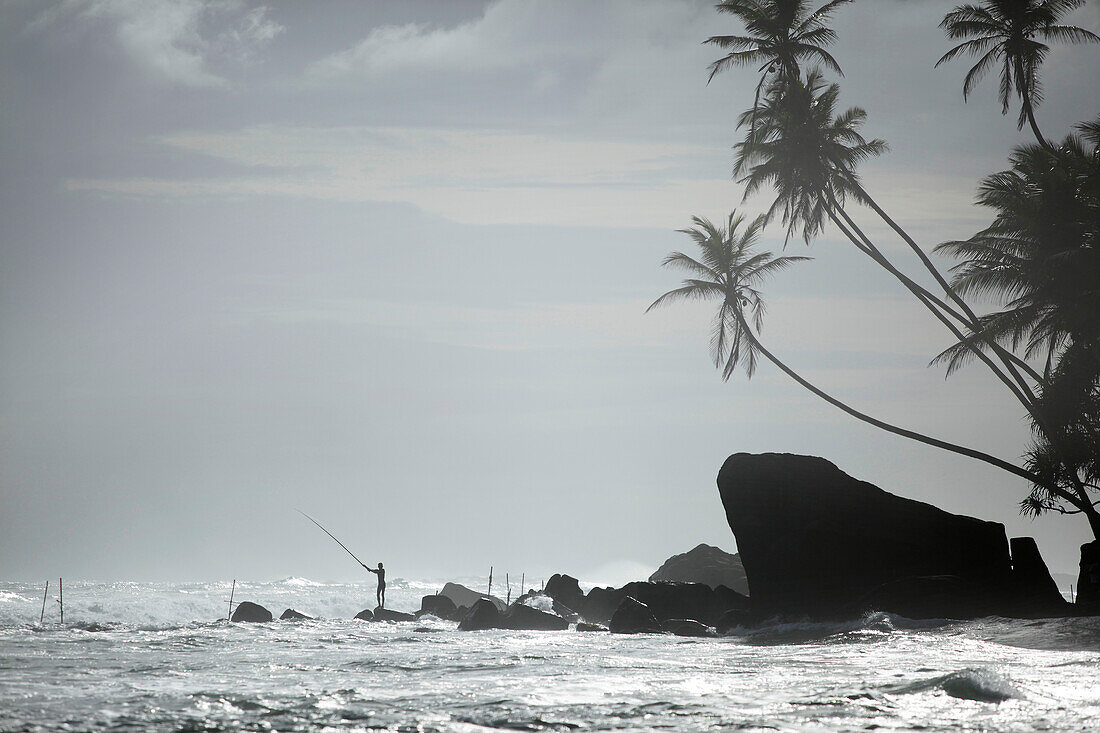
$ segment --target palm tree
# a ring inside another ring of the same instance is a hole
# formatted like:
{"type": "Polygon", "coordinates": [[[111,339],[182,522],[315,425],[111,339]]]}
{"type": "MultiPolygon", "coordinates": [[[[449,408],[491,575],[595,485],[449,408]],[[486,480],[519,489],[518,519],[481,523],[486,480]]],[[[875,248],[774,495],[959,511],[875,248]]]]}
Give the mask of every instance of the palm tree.
{"type": "Polygon", "coordinates": [[[1000,297],[1007,307],[980,318],[980,329],[967,344],[959,343],[939,356],[952,371],[977,350],[992,342],[1023,348],[1026,358],[1043,357],[1048,375],[1057,355],[1072,343],[1090,353],[1100,368],[1100,160],[1095,143],[1091,151],[1080,137],[1068,136],[1053,157],[1037,145],[1019,146],[1010,157],[1011,169],[986,177],[979,189],[978,203],[997,211],[992,225],[966,240],[945,242],[935,250],[963,260],[954,270],[953,286],[960,294],[1000,297]]]}
{"type": "Polygon", "coordinates": [[[716,226],[705,218],[693,217],[694,228],[680,230],[692,238],[701,250],[700,260],[678,251],[669,254],[661,264],[685,270],[689,276],[681,286],[662,295],[650,305],[647,311],[677,300],[720,300],[720,305],[714,321],[711,342],[713,360],[727,381],[740,364],[751,379],[760,357],[766,359],[809,391],[857,419],[897,435],[986,462],[1036,483],[1040,478],[1029,471],[985,453],[934,438],[884,422],[859,411],[826,393],[794,371],[764,346],[759,337],[765,308],[762,294],[758,287],[766,277],[808,257],[774,256],[771,252],[755,252],[753,248],[765,224],[766,216],[758,217],[739,233],[745,218],[731,212],[725,227],[716,226]]]}
{"type": "Polygon", "coordinates": [[[867,141],[858,133],[867,113],[855,106],[838,116],[835,111],[840,87],[825,81],[819,70],[813,69],[802,78],[772,83],[759,110],[748,110],[739,117],[738,127],[749,126],[745,140],[735,146],[736,155],[733,173],[745,185],[745,200],[764,186],[773,186],[777,195],[767,214],[768,220],[781,214],[789,237],[800,227],[806,243],[822,231],[831,206],[841,207],[849,196],[862,200],[856,166],[863,161],[880,154],[887,149],[886,143],[878,139],[867,141]],[[753,114],[759,118],[759,125],[754,129],[750,124],[753,114]]]}
{"type": "Polygon", "coordinates": [[[841,5],[852,0],[832,0],[811,13],[807,0],[724,0],[716,6],[718,11],[731,14],[741,20],[745,27],[745,35],[726,35],[709,37],[705,42],[733,51],[711,64],[708,84],[719,73],[733,66],[757,66],[762,75],[756,89],[754,108],[770,74],[775,72],[779,81],[797,79],[800,74],[800,62],[807,60],[822,64],[843,77],[843,72],[834,58],[824,49],[837,39],[836,32],[824,24],[831,14],[841,5]]]}
{"type": "Polygon", "coordinates": [[[1029,469],[1043,479],[1021,505],[1026,512],[1056,511],[1085,514],[1100,538],[1100,519],[1087,492],[1096,489],[1100,463],[1100,239],[1100,123],[1080,125],[1081,137],[1068,136],[1053,155],[1037,145],[1019,146],[1010,158],[1011,169],[987,177],[980,186],[979,203],[997,211],[993,224],[969,239],[942,243],[936,250],[963,259],[955,268],[954,286],[962,294],[999,297],[1006,307],[981,318],[978,331],[938,356],[951,372],[988,344],[1003,343],[1014,349],[1022,347],[1026,357],[1043,358],[1046,364],[1035,409],[1042,419],[1035,422],[1036,441],[1028,457],[1029,469]],[[1051,486],[1061,487],[1062,493],[1051,492],[1051,486]]]}
{"type": "Polygon", "coordinates": [[[1020,98],[1021,106],[1017,128],[1028,122],[1039,144],[1052,152],[1052,147],[1041,133],[1034,116],[1034,108],[1043,101],[1038,71],[1050,48],[1042,41],[1061,41],[1070,43],[1099,42],[1100,36],[1079,27],[1058,24],[1062,16],[1083,4],[1086,0],[986,0],[979,5],[968,4],[958,6],[946,15],[940,25],[950,39],[968,39],[948,51],[935,63],[937,67],[963,53],[980,57],[965,77],[963,92],[964,100],[989,69],[997,65],[1001,67],[999,98],[1002,104],[1002,114],[1007,114],[1013,92],[1020,98]]]}
{"type": "MultiPolygon", "coordinates": [[[[789,236],[800,227],[807,243],[820,232],[828,218],[857,248],[897,279],[962,343],[976,330],[978,318],[948,283],[921,248],[886,214],[862,187],[856,168],[859,163],[886,150],[884,140],[865,140],[859,132],[866,115],[862,109],[852,108],[840,114],[835,111],[840,87],[826,82],[816,69],[797,81],[771,84],[758,112],[759,125],[747,133],[745,141],[735,146],[736,154],[734,172],[746,186],[745,199],[767,184],[774,188],[777,195],[767,214],[770,218],[781,214],[789,236]],[[847,197],[869,206],[902,235],[954,303],[954,307],[922,287],[895,267],[871,241],[843,208],[847,197]]],[[[1033,371],[1028,365],[995,343],[992,358],[980,352],[976,354],[1026,409],[1033,412],[1035,396],[1019,371],[1033,371]]],[[[753,111],[747,111],[740,116],[739,125],[748,125],[753,111]]]]}

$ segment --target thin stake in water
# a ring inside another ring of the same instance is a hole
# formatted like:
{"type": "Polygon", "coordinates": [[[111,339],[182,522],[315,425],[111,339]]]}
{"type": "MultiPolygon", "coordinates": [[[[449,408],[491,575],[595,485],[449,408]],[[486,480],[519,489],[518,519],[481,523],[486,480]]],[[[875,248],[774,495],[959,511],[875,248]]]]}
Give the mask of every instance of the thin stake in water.
{"type": "Polygon", "coordinates": [[[44,611],[46,603],[47,595],[48,595],[49,581],[47,580],[44,592],[41,612],[40,615],[40,626],[44,620],[44,611]]]}
{"type": "Polygon", "coordinates": [[[510,584],[509,575],[506,571],[506,583],[507,593],[506,604],[510,605],[510,584]]]}
{"type": "Polygon", "coordinates": [[[488,588],[487,595],[491,595],[491,591],[493,574],[493,567],[491,566],[489,575],[488,584],[488,588]]]}
{"type": "Polygon", "coordinates": [[[60,614],[61,624],[64,625],[64,616],[63,593],[63,585],[62,578],[59,578],[59,596],[60,614]]]}
{"type": "Polygon", "coordinates": [[[235,579],[233,579],[231,590],[231,597],[229,601],[229,608],[227,617],[227,621],[231,621],[233,606],[233,600],[235,592],[235,579]]]}

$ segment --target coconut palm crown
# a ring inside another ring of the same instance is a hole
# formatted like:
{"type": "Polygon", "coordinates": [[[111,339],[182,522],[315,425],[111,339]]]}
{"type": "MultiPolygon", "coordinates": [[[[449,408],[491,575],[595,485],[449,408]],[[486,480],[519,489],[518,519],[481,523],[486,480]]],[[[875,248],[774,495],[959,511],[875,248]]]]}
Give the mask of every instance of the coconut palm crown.
{"type": "Polygon", "coordinates": [[[710,37],[704,42],[735,50],[710,65],[710,78],[732,66],[756,65],[765,75],[770,71],[776,71],[790,78],[799,76],[799,62],[809,60],[822,64],[843,76],[840,66],[824,48],[836,40],[837,34],[824,24],[838,6],[852,0],[832,0],[811,13],[807,0],[724,0],[716,6],[717,11],[735,15],[745,25],[745,35],[724,35],[710,37]]]}
{"type": "MultiPolygon", "coordinates": [[[[1100,150],[1091,138],[1089,125],[1080,126],[1083,136],[1067,136],[1054,157],[1038,145],[1019,146],[1010,157],[1011,169],[986,177],[979,190],[978,203],[997,211],[993,224],[966,240],[945,242],[936,250],[963,260],[955,269],[954,287],[962,294],[1000,297],[1007,307],[979,319],[983,336],[1014,348],[1023,346],[1026,356],[1044,358],[1048,374],[1058,354],[1071,343],[1095,352],[1100,349],[1100,219],[1100,150]]],[[[965,361],[973,346],[984,347],[976,338],[973,344],[959,344],[940,355],[952,370],[965,361]]]]}
{"type": "Polygon", "coordinates": [[[740,364],[750,378],[755,371],[758,359],[758,343],[748,330],[750,319],[757,332],[761,329],[765,306],[763,298],[758,286],[769,276],[807,258],[796,256],[776,256],[770,252],[754,252],[755,244],[765,225],[764,217],[757,217],[742,229],[746,219],[732,211],[723,227],[701,217],[693,217],[694,226],[680,231],[691,237],[700,248],[700,258],[696,259],[682,252],[671,252],[661,264],[686,271],[689,276],[681,286],[662,295],[650,305],[647,311],[678,300],[721,300],[713,325],[711,348],[715,366],[721,370],[723,379],[727,381],[740,364]]]}
{"type": "Polygon", "coordinates": [[[1100,36],[1079,27],[1059,24],[1060,19],[1068,12],[1084,4],[1085,0],[986,0],[978,5],[970,4],[957,6],[945,16],[940,26],[951,40],[967,39],[948,51],[937,61],[936,67],[964,53],[980,57],[966,75],[963,88],[964,100],[991,68],[999,65],[1001,69],[999,96],[1003,114],[1007,114],[1013,93],[1021,100],[1018,128],[1028,121],[1039,144],[1049,148],[1035,121],[1034,109],[1043,99],[1038,70],[1051,49],[1043,41],[1057,41],[1071,43],[1100,42],[1100,36]]]}
{"type": "Polygon", "coordinates": [[[865,140],[859,131],[867,115],[861,108],[853,107],[837,116],[838,85],[827,83],[818,69],[806,73],[805,78],[771,85],[759,109],[746,111],[739,118],[738,126],[751,126],[744,141],[735,146],[734,176],[746,185],[744,197],[748,198],[763,186],[770,185],[776,190],[776,197],[766,215],[768,221],[780,214],[790,237],[799,227],[807,243],[822,230],[829,208],[842,205],[847,197],[864,200],[856,169],[859,163],[886,151],[888,145],[881,139],[865,140]],[[755,115],[755,128],[751,127],[755,115]]]}

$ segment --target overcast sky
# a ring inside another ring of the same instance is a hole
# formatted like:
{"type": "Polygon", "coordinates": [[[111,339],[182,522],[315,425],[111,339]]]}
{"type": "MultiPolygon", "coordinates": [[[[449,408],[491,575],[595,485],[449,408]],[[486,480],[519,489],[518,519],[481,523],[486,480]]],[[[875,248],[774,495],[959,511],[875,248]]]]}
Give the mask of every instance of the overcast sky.
{"type": "MultiPolygon", "coordinates": [[[[991,467],[878,432],[828,407],[769,366],[724,384],[708,360],[709,305],[642,313],[679,275],[658,267],[663,254],[691,243],[676,231],[698,214],[718,219],[742,204],[730,174],[735,116],[752,104],[754,74],[732,71],[707,84],[708,35],[740,32],[736,21],[702,0],[584,0],[240,2],[232,0],[3,0],[0,4],[0,577],[11,579],[361,579],[362,572],[294,509],[314,515],[368,563],[384,561],[395,578],[565,571],[589,581],[631,580],[702,541],[735,551],[714,481],[720,465],[734,451],[823,455],[853,476],[954,511],[1006,523],[1010,535],[1035,535],[1053,570],[1073,572],[1088,529],[1080,518],[1024,519],[1015,512],[1025,482],[991,467]]],[[[808,252],[815,258],[769,282],[765,343],[819,385],[875,416],[1014,460],[1027,448],[1028,426],[1003,390],[976,367],[950,378],[926,364],[951,338],[837,236],[828,231],[808,252]]],[[[888,139],[892,152],[863,169],[871,193],[925,246],[973,234],[990,216],[971,205],[978,179],[1003,167],[1011,146],[1029,139],[997,105],[994,75],[963,105],[964,62],[932,69],[948,45],[937,25],[952,2],[862,0],[836,14],[844,103],[868,110],[867,135],[888,139]]],[[[1046,96],[1037,118],[1047,135],[1060,137],[1100,108],[1100,47],[1055,47],[1043,72],[1046,96]]],[[[1100,29],[1100,10],[1092,0],[1068,21],[1100,29]]],[[[901,254],[901,242],[858,212],[886,249],[901,254]]],[[[778,226],[765,237],[770,247],[783,246],[778,226]]]]}

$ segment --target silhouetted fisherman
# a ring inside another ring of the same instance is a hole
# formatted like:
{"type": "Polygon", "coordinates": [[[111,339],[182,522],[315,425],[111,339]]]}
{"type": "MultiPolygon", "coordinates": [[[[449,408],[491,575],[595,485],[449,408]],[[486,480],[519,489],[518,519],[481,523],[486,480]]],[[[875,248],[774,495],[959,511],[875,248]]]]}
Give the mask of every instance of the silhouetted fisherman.
{"type": "Polygon", "coordinates": [[[376,593],[377,604],[379,608],[384,608],[386,582],[385,584],[385,571],[383,563],[379,562],[376,570],[362,564],[365,570],[378,575],[378,583],[376,593]]]}

